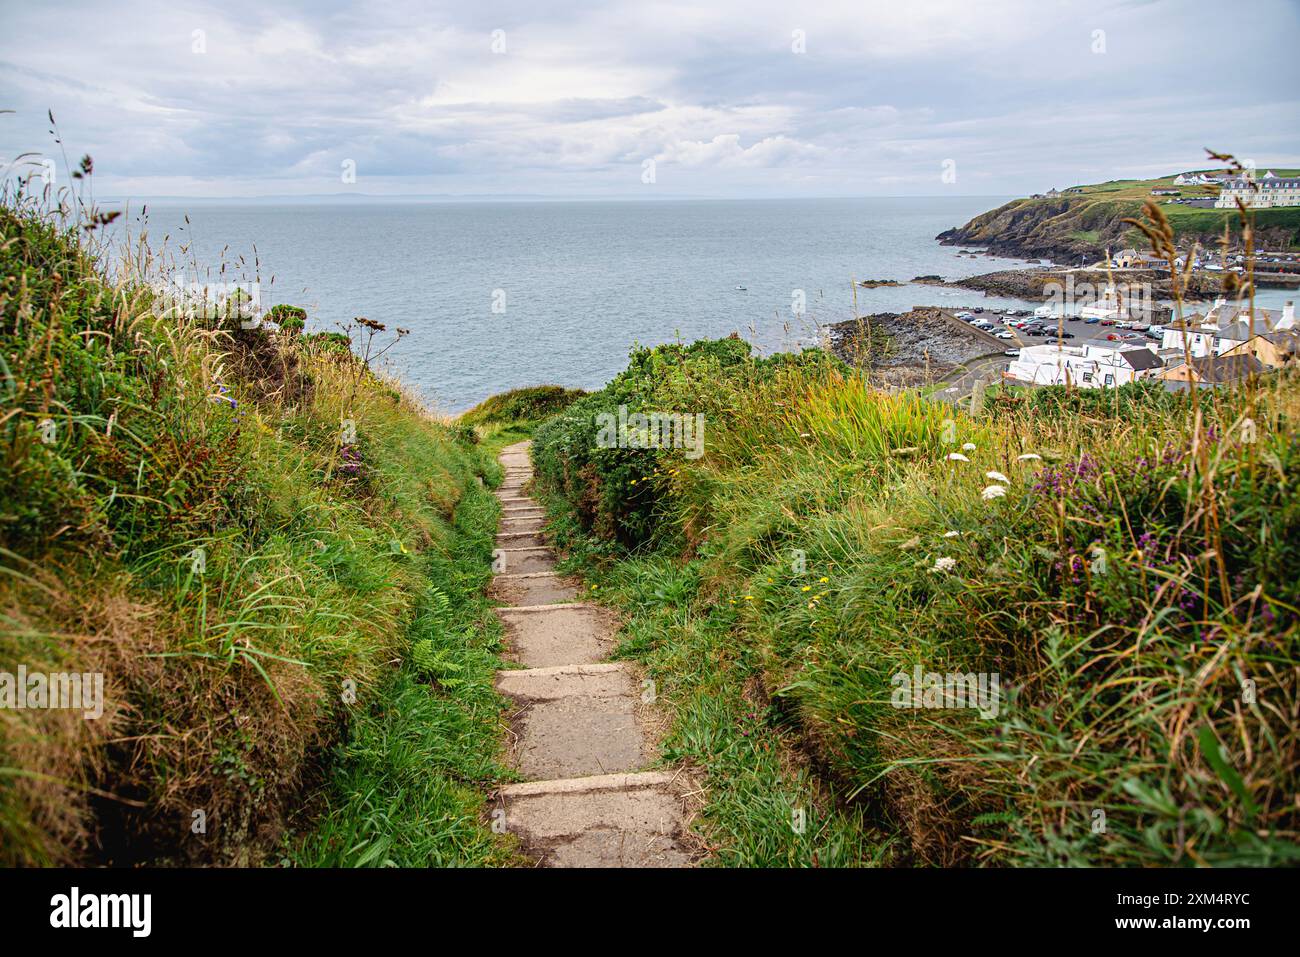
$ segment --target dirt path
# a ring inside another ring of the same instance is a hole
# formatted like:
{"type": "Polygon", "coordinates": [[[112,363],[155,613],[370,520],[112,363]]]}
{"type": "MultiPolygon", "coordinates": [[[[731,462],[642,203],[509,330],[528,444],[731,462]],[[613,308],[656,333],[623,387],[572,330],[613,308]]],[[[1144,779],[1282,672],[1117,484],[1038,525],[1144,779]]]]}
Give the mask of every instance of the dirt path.
{"type": "Polygon", "coordinates": [[[519,837],[526,852],[544,866],[595,867],[668,867],[689,865],[692,858],[685,841],[683,803],[668,772],[643,770],[654,762],[657,753],[647,727],[649,713],[639,675],[630,663],[604,661],[614,646],[618,624],[610,611],[580,601],[574,582],[556,574],[554,555],[540,533],[545,514],[525,492],[532,473],[527,441],[505,448],[500,457],[507,474],[498,494],[504,512],[497,539],[498,572],[493,590],[508,606],[497,609],[506,627],[512,658],[524,668],[498,672],[496,687],[517,704],[511,718],[512,762],[526,782],[504,786],[497,791],[507,830],[519,837]]]}

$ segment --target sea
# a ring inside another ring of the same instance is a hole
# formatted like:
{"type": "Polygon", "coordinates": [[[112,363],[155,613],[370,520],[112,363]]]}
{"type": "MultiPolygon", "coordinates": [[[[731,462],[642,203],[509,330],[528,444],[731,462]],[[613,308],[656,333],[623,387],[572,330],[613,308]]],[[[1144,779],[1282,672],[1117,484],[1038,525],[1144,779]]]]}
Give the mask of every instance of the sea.
{"type": "Polygon", "coordinates": [[[1007,197],[752,200],[592,201],[157,202],[128,204],[120,228],[136,236],[145,233],[163,271],[204,282],[256,282],[262,308],[281,303],[303,306],[312,331],[337,330],[358,316],[385,324],[376,348],[386,347],[400,328],[407,330],[380,362],[439,413],[454,414],[510,388],[549,383],[597,389],[624,367],[633,347],[740,334],[764,354],[816,345],[821,327],[858,315],[903,311],[919,305],[1027,307],[1037,304],[907,281],[926,274],[951,279],[1029,264],[938,244],[934,235],[1006,201],[1007,197]],[[901,286],[854,287],[863,280],[902,280],[901,286]]]}

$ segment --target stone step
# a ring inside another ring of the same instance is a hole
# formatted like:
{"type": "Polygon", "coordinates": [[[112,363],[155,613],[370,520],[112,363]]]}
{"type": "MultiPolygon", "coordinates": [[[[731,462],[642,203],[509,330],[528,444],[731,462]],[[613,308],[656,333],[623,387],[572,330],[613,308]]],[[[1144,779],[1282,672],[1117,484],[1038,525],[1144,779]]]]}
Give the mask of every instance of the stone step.
{"type": "Polygon", "coordinates": [[[526,503],[534,507],[539,507],[534,499],[528,496],[511,496],[501,495],[498,491],[497,495],[498,499],[504,506],[508,505],[516,508],[521,507],[526,503]]]}
{"type": "Polygon", "coordinates": [[[522,775],[533,780],[587,776],[634,770],[644,766],[651,758],[638,717],[638,697],[635,676],[628,665],[615,663],[565,666],[497,672],[496,689],[521,705],[510,721],[516,734],[512,749],[515,765],[522,775]]]}
{"type": "Polygon", "coordinates": [[[550,572],[538,572],[514,575],[506,574],[495,576],[492,587],[493,596],[510,606],[530,606],[572,602],[579,596],[575,581],[550,572]]]}
{"type": "Polygon", "coordinates": [[[515,660],[529,668],[542,668],[575,664],[591,664],[601,661],[613,648],[618,624],[613,614],[599,606],[581,603],[496,608],[496,612],[505,625],[508,642],[515,660]]]}
{"type": "Polygon", "coordinates": [[[554,571],[556,561],[550,548],[529,546],[520,548],[498,547],[497,551],[500,561],[499,574],[513,574],[554,571]]]}
{"type": "Polygon", "coordinates": [[[542,530],[546,523],[544,518],[525,518],[521,519],[504,519],[500,522],[498,533],[501,534],[521,532],[533,532],[542,530]]]}
{"type": "Polygon", "coordinates": [[[682,843],[682,802],[671,789],[672,776],[659,772],[640,772],[532,782],[503,786],[498,793],[504,805],[506,830],[518,836],[525,850],[547,867],[677,867],[690,865],[691,856],[682,843]]]}
{"type": "Polygon", "coordinates": [[[544,511],[540,506],[532,505],[511,504],[503,506],[502,511],[503,518],[540,517],[544,515],[544,511]]]}
{"type": "Polygon", "coordinates": [[[501,532],[497,534],[495,540],[497,545],[503,548],[508,549],[531,546],[536,547],[546,547],[546,542],[540,531],[532,532],[501,532]]]}

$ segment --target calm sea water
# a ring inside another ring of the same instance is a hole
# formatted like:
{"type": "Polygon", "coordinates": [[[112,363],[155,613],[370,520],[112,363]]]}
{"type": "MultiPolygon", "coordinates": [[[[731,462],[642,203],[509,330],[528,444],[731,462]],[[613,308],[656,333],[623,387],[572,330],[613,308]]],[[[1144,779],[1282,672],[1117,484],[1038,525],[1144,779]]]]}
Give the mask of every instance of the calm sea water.
{"type": "MultiPolygon", "coordinates": [[[[225,279],[254,279],[254,244],[264,306],[284,301],[307,307],[311,329],[330,329],[356,315],[412,330],[390,354],[389,367],[439,411],[456,413],[511,387],[547,383],[596,389],[622,369],[631,346],[739,333],[767,353],[815,341],[817,325],[852,317],[851,278],[907,279],[930,273],[952,278],[1022,265],[1022,261],[966,256],[934,242],[934,235],[1004,201],[997,198],[849,199],[845,200],[412,203],[148,206],[147,228],[155,245],[167,234],[169,249],[216,271],[226,262],[225,279]],[[807,312],[800,318],[791,312],[796,289],[804,292],[807,312]]],[[[974,292],[913,285],[856,291],[859,312],[902,311],[920,304],[1018,304],[1015,300],[986,299],[974,292]]]]}

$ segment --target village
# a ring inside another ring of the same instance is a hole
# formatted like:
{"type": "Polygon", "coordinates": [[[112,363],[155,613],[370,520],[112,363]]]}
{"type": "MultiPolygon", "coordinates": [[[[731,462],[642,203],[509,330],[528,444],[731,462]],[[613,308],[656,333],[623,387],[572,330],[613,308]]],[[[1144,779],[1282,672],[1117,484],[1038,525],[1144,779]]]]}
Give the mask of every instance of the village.
{"type": "MultiPolygon", "coordinates": [[[[1167,300],[1170,285],[1181,276],[1184,289],[1194,277],[1201,292],[1221,285],[1213,274],[1237,274],[1237,287],[1300,287],[1300,253],[1291,249],[1255,250],[1248,263],[1245,252],[1231,247],[1213,248],[1194,243],[1175,254],[1172,262],[1155,252],[1126,248],[1052,276],[1040,289],[1046,303],[1032,310],[975,307],[946,314],[1006,343],[1003,362],[982,358],[984,382],[999,374],[1003,384],[1029,386],[1068,384],[1084,388],[1108,388],[1144,380],[1160,380],[1170,391],[1211,388],[1296,364],[1300,356],[1300,329],[1296,325],[1293,299],[1278,309],[1253,307],[1243,298],[1231,304],[1224,297],[1185,315],[1167,300]],[[1165,290],[1159,305],[1156,290],[1165,290]]],[[[1300,207],[1300,178],[1268,170],[1259,177],[1249,168],[1241,172],[1188,171],[1154,184],[1148,189],[1152,203],[1220,209],[1300,207]]],[[[1078,186],[1031,196],[1051,200],[1099,188],[1078,186]]]]}
{"type": "Polygon", "coordinates": [[[1128,319],[1115,300],[1104,298],[1097,305],[1083,307],[1070,323],[1062,316],[1025,321],[1016,319],[1007,324],[1025,334],[1053,336],[1046,323],[1058,326],[1053,342],[1006,351],[1013,359],[1001,377],[1007,385],[1072,385],[1085,388],[1107,388],[1147,379],[1161,380],[1170,391],[1218,386],[1295,364],[1300,357],[1300,334],[1291,300],[1279,311],[1231,306],[1221,297],[1204,313],[1197,312],[1164,324],[1146,324],[1128,319]],[[1063,327],[1078,324],[1098,330],[1092,337],[1076,343],[1065,340],[1079,336],[1063,327]]]}

